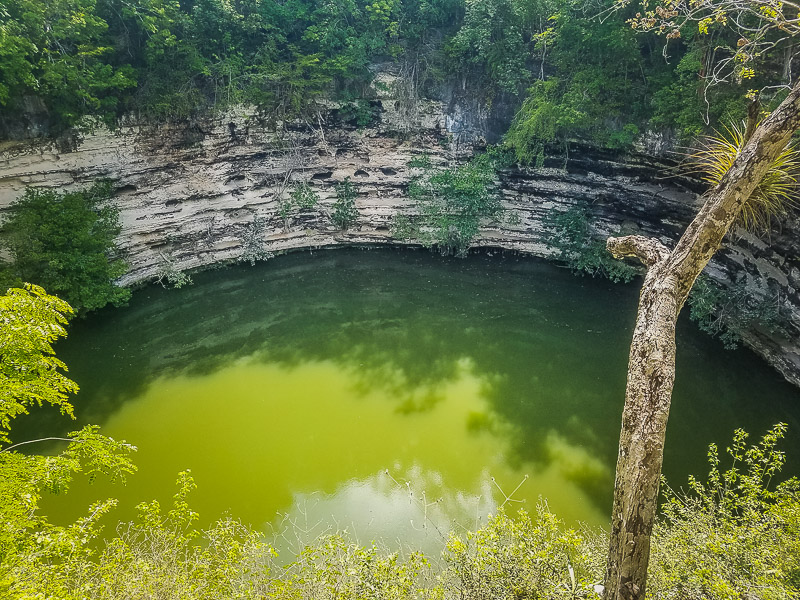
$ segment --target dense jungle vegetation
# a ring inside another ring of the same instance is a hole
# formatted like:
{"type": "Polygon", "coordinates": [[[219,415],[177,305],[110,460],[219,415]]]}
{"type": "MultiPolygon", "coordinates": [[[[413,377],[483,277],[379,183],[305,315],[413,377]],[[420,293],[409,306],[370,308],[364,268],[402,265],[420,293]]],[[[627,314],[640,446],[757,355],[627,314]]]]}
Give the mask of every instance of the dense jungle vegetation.
{"type": "MultiPolygon", "coordinates": [[[[738,42],[734,29],[715,23],[689,28],[665,47],[663,35],[636,32],[624,22],[635,15],[635,6],[608,12],[614,2],[566,0],[349,0],[337,2],[323,0],[56,0],[6,0],[0,7],[0,121],[7,129],[27,120],[45,123],[51,133],[96,119],[113,126],[126,113],[152,120],[184,119],[243,103],[256,105],[267,120],[304,119],[314,123],[321,99],[336,99],[354,123],[364,127],[373,118],[369,92],[376,64],[392,64],[402,77],[405,97],[465,94],[510,117],[518,111],[506,139],[521,162],[540,160],[544,146],[577,137],[610,147],[625,148],[646,128],[667,129],[686,139],[723,120],[738,120],[744,113],[748,89],[758,90],[791,74],[791,51],[760,55],[758,72],[741,66],[723,85],[707,86],[706,75],[725,49],[735,49],[738,42]]],[[[774,100],[765,92],[764,103],[774,100]]]]}
{"type": "MultiPolygon", "coordinates": [[[[708,77],[722,51],[736,48],[742,38],[721,22],[693,24],[667,42],[655,33],[634,31],[625,21],[638,18],[635,8],[599,0],[5,0],[0,6],[0,135],[36,130],[51,134],[101,123],[113,128],[128,114],[154,123],[197,118],[241,104],[255,105],[266,121],[318,123],[329,100],[352,125],[365,127],[372,123],[375,65],[389,65],[401,75],[398,97],[470,97],[507,119],[506,147],[520,164],[540,164],[546,152],[576,139],[611,148],[626,149],[648,128],[671,133],[682,141],[745,116],[749,100],[757,96],[767,110],[784,96],[773,83],[791,80],[794,51],[769,51],[758,57],[758,70],[735,64],[728,78],[710,87],[708,77]]],[[[287,567],[276,564],[274,551],[256,532],[229,518],[202,532],[190,507],[191,475],[180,473],[172,508],[152,502],[139,505],[140,519],[103,534],[101,517],[113,508],[113,499],[87,507],[86,516],[67,526],[51,523],[38,507],[44,493],[65,491],[74,476],[123,478],[135,470],[132,445],[103,436],[93,425],[71,434],[62,453],[52,456],[21,453],[9,437],[13,420],[36,405],[50,404],[71,416],[71,394],[78,391],[52,350],[75,306],[79,312],[125,301],[128,292],[110,285],[125,269],[112,244],[119,229],[117,213],[105,203],[111,192],[103,182],[88,190],[68,194],[31,190],[11,209],[0,236],[16,264],[0,276],[17,286],[24,279],[47,283],[48,292],[34,285],[10,289],[0,300],[0,594],[11,599],[153,598],[594,598],[603,573],[607,540],[602,532],[568,530],[543,505],[532,515],[495,515],[482,530],[450,538],[439,565],[418,553],[399,554],[360,546],[339,535],[319,539],[287,567]]],[[[800,486],[795,478],[777,483],[784,457],[776,447],[786,428],[780,424],[752,446],[740,430],[728,450],[733,464],[723,469],[717,448],[709,449],[710,472],[705,482],[691,478],[687,492],[666,488],[653,539],[649,598],[793,598],[800,594],[800,486]]],[[[439,172],[422,163],[408,192],[425,220],[395,222],[396,237],[413,237],[456,254],[464,254],[481,218],[499,218],[501,210],[491,188],[493,165],[479,161],[439,172]]],[[[573,269],[627,281],[634,273],[609,259],[590,236],[587,212],[580,206],[572,213],[553,216],[554,246],[573,269]]],[[[765,311],[702,285],[691,306],[707,329],[716,329],[718,306],[737,305],[747,318],[765,311]]],[[[356,220],[354,183],[340,183],[332,223],[344,231],[356,220]]],[[[316,206],[311,188],[297,188],[282,208],[284,224],[291,210],[316,206]]],[[[262,248],[252,245],[246,260],[260,260],[262,248]]]]}

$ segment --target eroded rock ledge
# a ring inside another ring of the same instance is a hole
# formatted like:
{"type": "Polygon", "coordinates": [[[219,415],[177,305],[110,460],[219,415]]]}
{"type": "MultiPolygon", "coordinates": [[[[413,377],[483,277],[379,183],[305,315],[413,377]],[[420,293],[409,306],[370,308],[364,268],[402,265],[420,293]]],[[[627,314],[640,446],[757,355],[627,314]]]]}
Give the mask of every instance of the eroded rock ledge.
{"type": "MultiPolygon", "coordinates": [[[[281,135],[245,111],[202,122],[156,127],[128,124],[116,132],[98,131],[80,138],[40,144],[0,144],[0,211],[21,196],[26,186],[76,188],[102,177],[113,178],[124,227],[118,244],[126,254],[130,269],[120,282],[126,286],[153,279],[168,263],[181,271],[239,259],[256,219],[264,226],[255,233],[268,252],[347,245],[396,243],[389,231],[392,215],[410,210],[405,194],[410,172],[407,161],[423,151],[437,163],[469,155],[484,136],[479,118],[466,118],[463,104],[422,101],[415,107],[411,121],[389,97],[379,100],[380,118],[376,125],[360,131],[337,120],[335,110],[330,111],[322,128],[309,125],[287,128],[281,135]],[[345,232],[334,229],[328,216],[335,198],[334,185],[348,177],[358,186],[358,222],[345,232]],[[279,214],[278,196],[300,181],[308,181],[322,199],[315,210],[295,215],[286,224],[279,214]]],[[[547,257],[552,251],[544,241],[543,217],[548,211],[566,209],[582,201],[590,202],[600,235],[637,232],[658,237],[667,245],[673,244],[697,209],[697,191],[690,182],[665,177],[663,166],[643,157],[629,156],[622,158],[576,150],[564,167],[505,171],[500,176],[507,218],[484,229],[476,244],[547,257]]],[[[765,241],[747,234],[727,243],[706,271],[722,286],[743,278],[752,293],[780,304],[788,336],[753,330],[744,341],[793,383],[800,386],[800,222],[794,221],[765,241]]]]}

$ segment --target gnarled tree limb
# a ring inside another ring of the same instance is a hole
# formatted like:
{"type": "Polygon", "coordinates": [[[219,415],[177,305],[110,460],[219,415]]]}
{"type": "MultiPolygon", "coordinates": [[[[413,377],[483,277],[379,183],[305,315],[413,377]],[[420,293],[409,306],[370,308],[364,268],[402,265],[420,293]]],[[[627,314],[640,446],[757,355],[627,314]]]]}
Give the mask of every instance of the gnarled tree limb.
{"type": "Polygon", "coordinates": [[[649,267],[666,260],[670,253],[669,249],[657,239],[636,235],[628,235],[630,236],[608,238],[607,243],[607,249],[615,258],[620,259],[626,257],[636,257],[645,265],[649,267]]]}

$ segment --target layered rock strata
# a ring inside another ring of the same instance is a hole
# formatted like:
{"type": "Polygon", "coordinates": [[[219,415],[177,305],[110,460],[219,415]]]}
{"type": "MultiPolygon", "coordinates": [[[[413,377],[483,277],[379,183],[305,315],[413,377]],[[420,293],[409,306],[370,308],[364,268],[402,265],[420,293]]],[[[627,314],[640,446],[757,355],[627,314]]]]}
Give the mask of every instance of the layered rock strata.
{"type": "MultiPolygon", "coordinates": [[[[101,176],[113,179],[123,227],[118,243],[130,267],[120,284],[130,285],[154,279],[169,272],[197,269],[258,254],[296,249],[398,243],[389,232],[393,216],[411,211],[405,192],[411,173],[409,159],[424,152],[441,165],[462,158],[483,142],[480,120],[464,118],[463,106],[430,101],[416,102],[412,111],[387,97],[376,101],[379,117],[373,126],[360,130],[339,119],[334,108],[314,123],[276,129],[243,111],[201,122],[155,127],[128,123],[115,133],[103,130],[56,142],[0,144],[0,210],[6,208],[32,186],[72,189],[85,186],[101,176]],[[333,226],[330,217],[338,184],[348,178],[357,186],[358,221],[344,232],[333,226]],[[321,199],[313,210],[282,212],[282,204],[299,182],[308,182],[321,199]]],[[[543,220],[547,213],[589,202],[599,235],[636,232],[661,238],[667,245],[674,243],[698,207],[697,189],[688,181],[665,176],[665,167],[641,156],[616,157],[588,151],[573,151],[569,160],[536,170],[506,170],[500,174],[500,187],[506,211],[501,223],[487,224],[474,245],[509,250],[545,257],[552,254],[543,220]]],[[[723,287],[734,281],[745,284],[751,293],[780,307],[784,332],[751,331],[745,342],[775,366],[787,379],[800,386],[800,226],[792,222],[766,240],[745,234],[727,243],[706,270],[723,287]]]]}

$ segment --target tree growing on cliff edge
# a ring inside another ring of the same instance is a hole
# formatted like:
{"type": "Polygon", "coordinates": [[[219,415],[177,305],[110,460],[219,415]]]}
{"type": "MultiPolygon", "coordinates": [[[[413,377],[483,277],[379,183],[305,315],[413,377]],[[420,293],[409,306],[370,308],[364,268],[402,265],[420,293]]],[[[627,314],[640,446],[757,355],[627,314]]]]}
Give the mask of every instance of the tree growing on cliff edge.
{"type": "Polygon", "coordinates": [[[606,599],[644,599],[652,528],[657,506],[665,434],[675,374],[675,331],[677,318],[696,279],[721,244],[722,240],[791,138],[800,127],[800,81],[780,105],[756,128],[718,184],[706,194],[703,207],[671,251],[656,239],[636,235],[609,239],[606,246],[615,257],[636,257],[647,267],[631,346],[615,483],[610,542],[604,593],[606,599]]]}
{"type": "Polygon", "coordinates": [[[29,188],[21,199],[10,207],[8,219],[0,227],[0,244],[9,250],[13,262],[5,268],[12,280],[34,282],[67,301],[80,313],[100,308],[109,303],[116,305],[124,304],[130,296],[130,291],[113,284],[115,279],[125,273],[126,265],[119,257],[114,241],[121,229],[119,222],[119,210],[109,202],[112,191],[109,181],[100,181],[88,189],[73,192],[59,193],[55,191],[29,188]]]}

